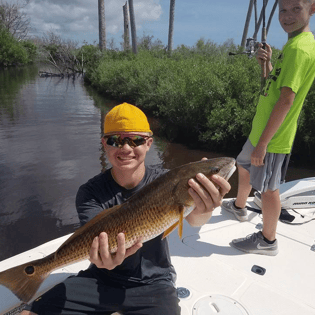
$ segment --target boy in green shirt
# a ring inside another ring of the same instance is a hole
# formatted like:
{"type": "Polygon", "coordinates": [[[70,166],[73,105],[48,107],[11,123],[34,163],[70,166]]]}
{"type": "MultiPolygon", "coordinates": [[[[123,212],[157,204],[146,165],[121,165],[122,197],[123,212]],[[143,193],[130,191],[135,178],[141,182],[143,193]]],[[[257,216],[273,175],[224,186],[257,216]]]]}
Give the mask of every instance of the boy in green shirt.
{"type": "Polygon", "coordinates": [[[244,238],[233,240],[230,245],[244,252],[269,255],[275,256],[278,252],[278,246],[276,238],[277,223],[281,209],[279,191],[282,165],[286,154],[290,153],[297,128],[297,121],[305,98],[314,80],[315,74],[315,43],[314,36],[310,30],[309,22],[311,17],[315,12],[315,0],[279,0],[279,21],[283,29],[288,35],[288,40],[273,69],[271,62],[272,51],[270,46],[266,44],[266,49],[259,48],[256,58],[261,66],[266,66],[267,80],[258,104],[249,137],[237,159],[239,175],[239,184],[237,198],[232,200],[223,202],[222,207],[233,214],[241,221],[247,220],[246,202],[252,187],[262,193],[263,230],[244,238]]]}

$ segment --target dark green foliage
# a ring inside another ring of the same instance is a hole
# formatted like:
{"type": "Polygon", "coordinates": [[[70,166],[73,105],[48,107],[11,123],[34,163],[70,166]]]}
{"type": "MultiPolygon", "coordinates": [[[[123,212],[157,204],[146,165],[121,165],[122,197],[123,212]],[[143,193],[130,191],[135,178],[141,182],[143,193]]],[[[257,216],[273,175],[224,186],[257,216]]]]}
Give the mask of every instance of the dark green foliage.
{"type": "Polygon", "coordinates": [[[84,45],[75,51],[74,53],[77,59],[81,61],[83,65],[84,68],[88,65],[91,67],[96,67],[99,62],[102,55],[101,51],[98,46],[85,44],[84,45]]]}
{"type": "Polygon", "coordinates": [[[28,57],[27,59],[27,63],[31,63],[35,61],[37,57],[37,47],[32,41],[28,40],[24,41],[21,42],[21,43],[24,48],[27,52],[28,57]]]}
{"type": "MultiPolygon", "coordinates": [[[[228,41],[221,46],[209,41],[199,40],[194,47],[180,46],[169,55],[162,47],[156,46],[152,47],[149,37],[141,46],[137,55],[127,52],[107,51],[96,65],[87,68],[86,79],[101,92],[112,98],[122,101],[129,101],[157,116],[161,124],[160,130],[171,140],[181,141],[189,145],[196,145],[205,149],[230,152],[238,152],[249,134],[259,95],[260,83],[260,68],[255,58],[249,58],[245,55],[233,56],[228,55],[229,51],[241,51],[241,48],[235,46],[232,41],[228,41]]],[[[299,145],[307,147],[310,143],[314,148],[315,136],[314,130],[315,122],[315,115],[311,105],[315,103],[315,92],[314,85],[304,106],[306,114],[301,121],[297,141],[299,145]]],[[[273,62],[277,57],[279,53],[278,49],[273,49],[273,62]]]]}
{"type": "Polygon", "coordinates": [[[5,28],[0,26],[0,67],[5,67],[15,65],[22,65],[32,63],[35,59],[37,55],[37,49],[35,45],[31,41],[25,40],[27,41],[20,41],[12,36],[10,32],[5,28]]]}
{"type": "Polygon", "coordinates": [[[23,46],[23,42],[20,42],[12,36],[8,30],[0,26],[0,67],[4,67],[14,65],[25,64],[29,62],[29,55],[27,49],[23,46]]]}

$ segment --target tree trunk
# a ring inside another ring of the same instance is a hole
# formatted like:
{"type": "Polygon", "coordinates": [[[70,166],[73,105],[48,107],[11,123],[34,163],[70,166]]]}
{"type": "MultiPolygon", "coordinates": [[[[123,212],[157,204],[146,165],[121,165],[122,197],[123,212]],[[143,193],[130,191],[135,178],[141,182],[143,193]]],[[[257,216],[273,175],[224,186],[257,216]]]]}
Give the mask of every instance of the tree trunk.
{"type": "Polygon", "coordinates": [[[241,44],[242,47],[245,48],[247,35],[248,34],[248,30],[250,22],[252,11],[254,3],[254,0],[250,0],[248,11],[247,15],[242,39],[241,44]]]}
{"type": "Polygon", "coordinates": [[[106,50],[106,34],[105,15],[105,5],[104,0],[98,0],[98,6],[99,24],[99,46],[101,50],[106,50]]]}
{"type": "Polygon", "coordinates": [[[128,0],[129,2],[130,19],[131,25],[131,29],[132,45],[132,49],[134,54],[137,54],[137,40],[136,33],[135,18],[134,11],[133,0],[128,0]]]}
{"type": "Polygon", "coordinates": [[[129,50],[130,48],[130,39],[129,24],[128,7],[127,0],[125,4],[123,7],[124,25],[124,50],[129,50]]]}
{"type": "Polygon", "coordinates": [[[175,0],[170,0],[170,12],[169,25],[169,29],[168,46],[168,51],[170,54],[173,48],[173,39],[174,23],[175,5],[175,0]]]}

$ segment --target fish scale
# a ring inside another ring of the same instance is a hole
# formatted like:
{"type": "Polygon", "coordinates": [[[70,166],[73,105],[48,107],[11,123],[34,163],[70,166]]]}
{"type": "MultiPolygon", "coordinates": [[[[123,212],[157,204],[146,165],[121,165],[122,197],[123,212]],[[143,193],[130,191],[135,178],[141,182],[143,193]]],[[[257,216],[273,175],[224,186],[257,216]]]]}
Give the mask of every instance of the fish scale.
{"type": "Polygon", "coordinates": [[[164,238],[178,226],[181,234],[183,224],[182,220],[193,210],[193,200],[188,191],[188,180],[195,177],[198,173],[203,173],[209,180],[213,174],[218,174],[227,180],[235,170],[235,159],[226,157],[201,161],[187,164],[173,169],[158,178],[143,188],[137,193],[128,199],[125,203],[103,211],[83,226],[77,230],[60,246],[58,250],[48,256],[7,270],[0,273],[0,283],[10,289],[20,300],[27,302],[32,298],[45,278],[54,270],[81,260],[88,259],[92,241],[102,232],[106,232],[108,236],[109,251],[113,254],[117,251],[117,235],[122,232],[125,234],[125,245],[128,249],[142,237],[142,242],[149,241],[164,232],[164,238]]]}

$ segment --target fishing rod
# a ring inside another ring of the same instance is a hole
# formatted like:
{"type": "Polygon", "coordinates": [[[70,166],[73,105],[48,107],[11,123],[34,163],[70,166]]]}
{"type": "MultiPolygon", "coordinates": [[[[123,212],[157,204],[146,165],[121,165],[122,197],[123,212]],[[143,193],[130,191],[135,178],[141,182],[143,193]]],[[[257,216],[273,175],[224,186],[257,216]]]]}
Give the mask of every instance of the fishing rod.
{"type": "MultiPolygon", "coordinates": [[[[263,18],[262,37],[261,41],[262,45],[262,47],[265,51],[266,47],[267,36],[266,29],[266,0],[263,0],[262,16],[263,18]]],[[[267,69],[266,70],[267,64],[265,60],[262,60],[261,65],[261,90],[262,92],[264,88],[266,83],[267,69]]]]}

